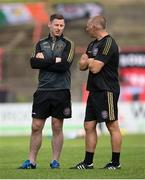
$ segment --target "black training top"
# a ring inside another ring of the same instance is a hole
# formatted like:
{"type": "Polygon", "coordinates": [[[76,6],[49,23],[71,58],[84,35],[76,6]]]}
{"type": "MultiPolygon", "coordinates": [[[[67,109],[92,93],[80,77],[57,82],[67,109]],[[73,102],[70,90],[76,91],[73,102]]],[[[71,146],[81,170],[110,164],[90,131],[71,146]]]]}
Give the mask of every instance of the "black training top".
{"type": "Polygon", "coordinates": [[[105,90],[118,93],[120,92],[120,88],[119,84],[118,75],[119,55],[118,47],[114,39],[109,35],[105,36],[105,37],[98,41],[99,40],[92,41],[89,45],[86,52],[89,57],[89,58],[93,58],[96,60],[102,61],[105,64],[101,70],[101,71],[95,74],[93,74],[90,70],[87,84],[87,90],[92,91],[100,91],[105,90]]]}
{"type": "Polygon", "coordinates": [[[74,43],[70,40],[65,37],[62,36],[55,39],[53,39],[49,34],[49,36],[39,41],[36,45],[35,51],[33,56],[32,56],[30,60],[31,66],[34,69],[40,69],[39,74],[39,81],[38,90],[57,90],[70,89],[71,82],[70,73],[70,69],[69,69],[72,63],[74,55],[74,43]],[[43,60],[35,57],[38,52],[42,52],[44,56],[43,60]],[[56,58],[59,62],[60,57],[61,58],[61,62],[56,63],[56,58]]]}

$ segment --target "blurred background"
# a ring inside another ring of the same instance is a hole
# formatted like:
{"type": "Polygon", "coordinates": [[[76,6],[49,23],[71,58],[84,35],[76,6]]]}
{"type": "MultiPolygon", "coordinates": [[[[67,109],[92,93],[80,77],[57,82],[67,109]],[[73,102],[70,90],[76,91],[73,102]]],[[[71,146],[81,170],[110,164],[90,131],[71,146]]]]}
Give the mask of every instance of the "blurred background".
{"type": "MultiPolygon", "coordinates": [[[[0,1],[0,125],[0,135],[15,134],[27,134],[30,132],[31,114],[32,96],[37,87],[38,79],[38,71],[30,68],[29,60],[36,42],[40,39],[48,35],[47,23],[50,15],[57,12],[63,14],[66,20],[66,26],[65,35],[75,42],[76,49],[74,62],[71,68],[72,78],[72,94],[73,116],[71,121],[66,121],[65,126],[65,132],[72,130],[72,137],[82,134],[82,127],[85,110],[85,105],[88,93],[85,89],[88,72],[80,72],[78,68],[78,62],[81,54],[85,52],[88,44],[91,40],[85,30],[86,23],[89,17],[100,14],[105,16],[108,22],[108,30],[117,42],[120,48],[120,65],[119,69],[120,77],[121,92],[119,104],[119,117],[122,133],[145,133],[145,19],[145,0],[118,0],[114,1],[110,0],[94,0],[90,1],[82,0],[62,0],[38,1],[8,1],[0,1]]],[[[100,132],[107,132],[102,125],[100,132]]]]}

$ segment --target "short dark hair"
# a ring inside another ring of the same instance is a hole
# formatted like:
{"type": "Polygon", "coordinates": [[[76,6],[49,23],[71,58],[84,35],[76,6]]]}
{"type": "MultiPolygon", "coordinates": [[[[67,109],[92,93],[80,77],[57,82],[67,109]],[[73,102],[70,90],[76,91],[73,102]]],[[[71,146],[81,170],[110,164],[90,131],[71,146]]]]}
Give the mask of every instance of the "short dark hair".
{"type": "Polygon", "coordinates": [[[50,22],[51,22],[55,19],[60,19],[60,20],[64,19],[64,16],[60,14],[59,14],[55,13],[57,14],[52,14],[50,17],[50,22]]]}

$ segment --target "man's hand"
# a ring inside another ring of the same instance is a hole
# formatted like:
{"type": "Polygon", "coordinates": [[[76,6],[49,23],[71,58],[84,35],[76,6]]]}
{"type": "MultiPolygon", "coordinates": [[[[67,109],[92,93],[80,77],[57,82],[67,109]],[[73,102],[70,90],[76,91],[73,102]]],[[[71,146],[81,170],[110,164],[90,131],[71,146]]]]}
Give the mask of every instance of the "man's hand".
{"type": "Polygon", "coordinates": [[[36,58],[42,59],[43,61],[44,57],[43,53],[40,53],[40,52],[36,54],[36,58]]]}
{"type": "Polygon", "coordinates": [[[61,62],[61,58],[60,57],[56,57],[55,62],[56,63],[57,63],[61,62]]]}
{"type": "Polygon", "coordinates": [[[89,58],[88,61],[88,67],[92,65],[94,61],[94,58],[89,58]]]}
{"type": "Polygon", "coordinates": [[[80,59],[79,64],[80,70],[86,70],[88,67],[88,55],[87,54],[83,54],[80,59]]]}
{"type": "Polygon", "coordinates": [[[88,60],[88,55],[86,54],[82,54],[81,59],[80,57],[80,61],[85,62],[88,60]]]}
{"type": "Polygon", "coordinates": [[[96,60],[93,59],[95,58],[89,58],[88,61],[88,69],[94,74],[98,74],[96,73],[100,72],[104,65],[104,63],[100,61],[96,60]]]}

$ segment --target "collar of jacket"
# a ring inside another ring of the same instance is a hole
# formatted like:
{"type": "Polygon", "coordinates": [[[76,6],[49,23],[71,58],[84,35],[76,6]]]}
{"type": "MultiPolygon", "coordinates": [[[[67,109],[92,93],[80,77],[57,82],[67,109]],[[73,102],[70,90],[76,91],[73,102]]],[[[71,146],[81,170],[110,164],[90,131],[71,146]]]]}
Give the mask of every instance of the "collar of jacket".
{"type": "Polygon", "coordinates": [[[53,38],[49,33],[48,38],[52,41],[56,40],[54,41],[56,41],[62,38],[63,38],[63,33],[61,36],[53,38]]]}

